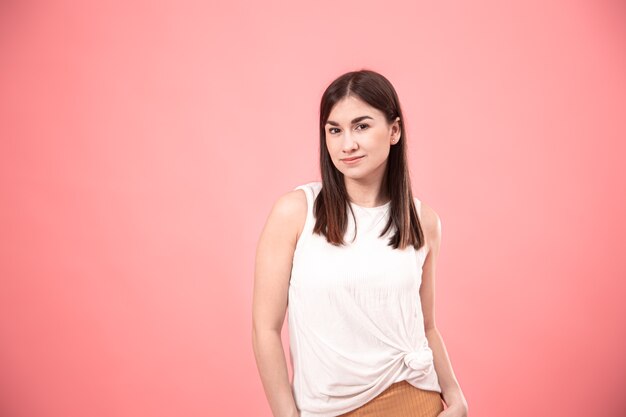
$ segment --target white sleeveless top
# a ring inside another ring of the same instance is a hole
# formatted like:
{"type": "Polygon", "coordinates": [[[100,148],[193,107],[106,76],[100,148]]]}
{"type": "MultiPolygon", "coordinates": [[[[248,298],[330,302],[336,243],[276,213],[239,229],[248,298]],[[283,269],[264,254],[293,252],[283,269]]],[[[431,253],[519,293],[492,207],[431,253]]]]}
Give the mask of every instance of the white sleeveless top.
{"type": "MultiPolygon", "coordinates": [[[[369,208],[350,203],[356,217],[356,239],[352,242],[355,230],[352,215],[348,210],[348,225],[345,236],[346,246],[336,247],[326,242],[325,237],[312,233],[315,222],[312,204],[322,188],[322,182],[311,182],[295,187],[305,191],[308,207],[304,228],[295,248],[288,297],[288,319],[290,342],[290,361],[294,372],[292,390],[301,417],[333,417],[355,409],[376,397],[393,383],[405,380],[417,388],[441,392],[434,366],[432,353],[425,335],[419,290],[426,251],[425,246],[417,250],[411,246],[403,250],[393,249],[386,243],[396,229],[393,225],[383,238],[378,237],[388,220],[390,204],[369,208]]],[[[422,203],[415,197],[417,213],[422,203]]]]}

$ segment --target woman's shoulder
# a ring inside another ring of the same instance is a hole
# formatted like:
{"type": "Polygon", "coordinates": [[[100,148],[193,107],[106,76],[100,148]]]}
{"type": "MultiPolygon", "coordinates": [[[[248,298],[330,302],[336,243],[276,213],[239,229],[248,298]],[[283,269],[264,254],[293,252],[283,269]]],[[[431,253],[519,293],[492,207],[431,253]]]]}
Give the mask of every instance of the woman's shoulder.
{"type": "Polygon", "coordinates": [[[310,181],[312,182],[303,183],[284,193],[277,198],[272,209],[272,215],[282,219],[283,227],[289,229],[289,232],[294,234],[297,241],[304,228],[308,211],[308,200],[311,195],[315,196],[321,188],[321,182],[317,181],[310,181]]]}
{"type": "Polygon", "coordinates": [[[298,223],[298,219],[303,219],[306,217],[307,209],[307,197],[306,195],[307,191],[303,189],[304,188],[299,186],[291,190],[285,192],[277,198],[272,209],[275,214],[282,217],[289,222],[294,222],[298,223]]]}
{"type": "Polygon", "coordinates": [[[284,214],[291,215],[301,213],[303,210],[306,214],[307,202],[307,197],[311,192],[317,194],[321,188],[321,182],[317,181],[312,181],[310,182],[302,183],[287,191],[278,197],[274,204],[274,208],[284,214]]]}
{"type": "Polygon", "coordinates": [[[416,207],[422,228],[426,237],[427,242],[431,242],[438,241],[441,236],[441,220],[435,209],[430,205],[415,197],[416,207]]]}
{"type": "Polygon", "coordinates": [[[313,195],[317,195],[320,191],[322,187],[322,182],[320,181],[311,181],[300,184],[293,189],[295,190],[300,189],[312,191],[313,195]]]}

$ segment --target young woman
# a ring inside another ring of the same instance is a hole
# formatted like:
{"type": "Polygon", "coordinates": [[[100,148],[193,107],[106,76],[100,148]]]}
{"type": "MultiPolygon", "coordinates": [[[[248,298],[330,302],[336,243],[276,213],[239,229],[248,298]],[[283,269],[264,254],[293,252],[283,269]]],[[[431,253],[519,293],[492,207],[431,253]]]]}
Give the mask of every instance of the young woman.
{"type": "Polygon", "coordinates": [[[435,271],[441,236],[440,219],[434,210],[413,196],[407,163],[407,139],[400,105],[395,89],[384,76],[369,70],[345,73],[331,83],[322,96],[320,112],[320,146],[321,180],[301,184],[276,200],[262,232],[256,252],[253,304],[253,348],[262,383],[274,417],[436,417],[466,417],[468,406],[451,366],[444,343],[435,323],[435,271]],[[294,374],[291,386],[280,335],[286,312],[288,312],[290,359],[294,374]]]}

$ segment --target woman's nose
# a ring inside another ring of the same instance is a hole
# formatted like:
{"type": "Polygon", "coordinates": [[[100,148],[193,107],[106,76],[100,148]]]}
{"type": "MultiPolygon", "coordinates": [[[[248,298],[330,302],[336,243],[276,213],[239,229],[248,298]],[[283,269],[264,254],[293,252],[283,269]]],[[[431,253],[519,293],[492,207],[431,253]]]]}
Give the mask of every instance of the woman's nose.
{"type": "Polygon", "coordinates": [[[349,150],[355,148],[356,143],[350,133],[346,133],[344,136],[343,141],[343,147],[345,150],[349,150]]]}

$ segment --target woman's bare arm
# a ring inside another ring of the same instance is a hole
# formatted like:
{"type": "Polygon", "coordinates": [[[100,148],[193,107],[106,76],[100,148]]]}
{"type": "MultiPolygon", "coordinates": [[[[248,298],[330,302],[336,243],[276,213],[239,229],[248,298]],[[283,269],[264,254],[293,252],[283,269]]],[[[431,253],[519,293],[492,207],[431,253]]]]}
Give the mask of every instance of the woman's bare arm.
{"type": "Polygon", "coordinates": [[[428,248],[428,253],[424,263],[422,274],[422,283],[420,289],[420,297],[422,305],[425,331],[428,343],[433,352],[434,363],[440,386],[442,390],[442,396],[447,406],[458,410],[455,415],[466,416],[468,412],[468,405],[455,375],[442,337],[435,323],[435,279],[436,263],[441,241],[441,224],[439,216],[432,208],[422,203],[421,217],[428,248]]]}
{"type": "Polygon", "coordinates": [[[257,246],[255,268],[252,314],[252,341],[255,358],[266,396],[274,417],[295,417],[299,416],[291,388],[285,354],[281,340],[281,331],[287,310],[288,298],[288,290],[294,252],[297,240],[306,218],[307,208],[307,201],[303,190],[293,190],[280,197],[274,204],[263,229],[257,246]]]}

